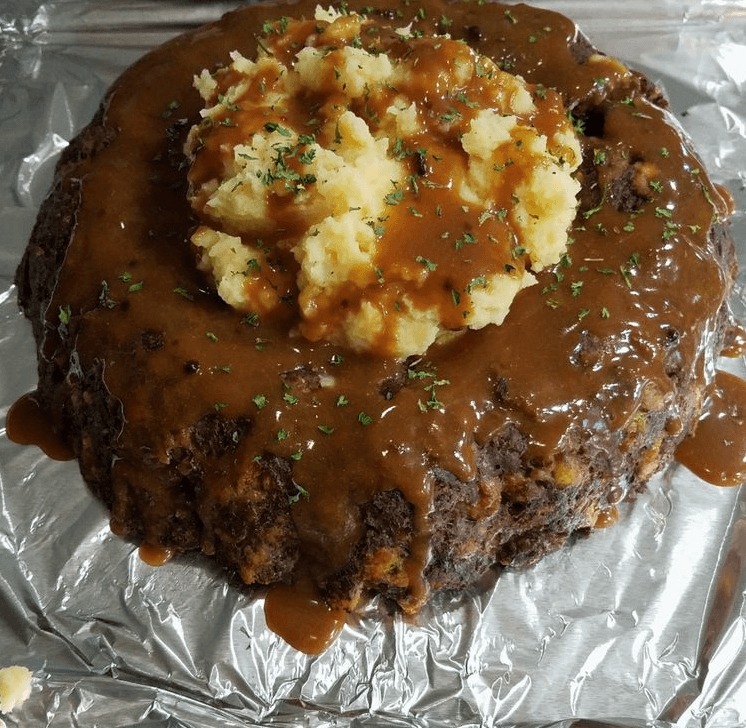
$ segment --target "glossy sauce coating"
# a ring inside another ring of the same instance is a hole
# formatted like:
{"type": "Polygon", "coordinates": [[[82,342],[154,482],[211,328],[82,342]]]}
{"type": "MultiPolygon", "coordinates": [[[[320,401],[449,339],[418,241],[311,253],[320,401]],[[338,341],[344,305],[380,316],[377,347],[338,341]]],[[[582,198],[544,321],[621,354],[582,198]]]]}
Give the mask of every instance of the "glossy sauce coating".
{"type": "Polygon", "coordinates": [[[301,579],[295,585],[277,584],[270,589],[265,599],[265,611],[267,626],[276,633],[282,636],[285,641],[296,649],[307,654],[320,654],[333,642],[344,626],[347,615],[344,610],[330,608],[320,596],[314,584],[309,579],[301,579]]]}
{"type": "Polygon", "coordinates": [[[704,480],[712,484],[722,486],[734,486],[743,484],[746,480],[746,381],[729,373],[719,370],[715,378],[713,391],[708,401],[707,407],[696,427],[694,434],[683,441],[676,451],[676,459],[704,480]]]}
{"type": "Polygon", "coordinates": [[[146,544],[142,544],[138,550],[139,556],[142,561],[150,566],[157,567],[164,565],[173,558],[173,551],[170,549],[146,544]]]}
{"type": "MultiPolygon", "coordinates": [[[[584,140],[589,155],[598,147],[598,205],[582,210],[571,233],[574,242],[558,269],[541,273],[539,285],[521,291],[505,324],[460,335],[414,363],[372,358],[287,334],[287,322],[250,321],[219,301],[196,270],[188,239],[193,223],[186,200],[183,169],[171,163],[168,152],[200,105],[191,87],[192,73],[219,64],[234,47],[249,57],[255,52],[254,34],[267,14],[277,18],[291,8],[247,8],[216,25],[176,41],[150,55],[122,77],[108,101],[104,123],[119,131],[109,146],[81,167],[82,193],[77,225],[48,315],[50,326],[44,349],[50,356],[57,346],[57,311],[67,308],[86,325],[75,346],[86,366],[105,356],[105,385],[122,404],[125,423],[117,444],[122,456],[114,465],[112,528],[124,531],[130,515],[125,494],[134,482],[149,505],[144,542],[159,544],[158,524],[171,518],[174,498],[158,467],[177,456],[194,424],[209,415],[236,424],[237,448],[206,478],[195,507],[229,498],[249,475],[262,474],[274,456],[290,463],[295,490],[288,493],[289,513],[300,543],[296,573],[310,573],[317,584],[346,565],[361,537],[360,508],[381,491],[398,490],[413,507],[415,528],[403,572],[411,611],[425,600],[435,468],[465,481],[479,477],[478,452],[510,424],[527,435],[526,472],[555,460],[570,435],[593,438],[627,427],[650,389],[673,406],[668,416],[672,430],[679,421],[663,352],[673,335],[687,369],[682,377],[704,376],[703,338],[715,325],[729,279],[705,235],[715,217],[724,215],[726,206],[666,113],[642,97],[614,99],[605,104],[602,141],[584,140]],[[648,161],[653,184],[640,208],[626,212],[608,203],[604,177],[617,153],[628,161],[648,161]],[[296,372],[314,372],[323,386],[300,386],[296,372]],[[158,347],[145,346],[146,333],[157,334],[158,347]],[[588,356],[583,342],[600,342],[588,356]]],[[[455,36],[478,26],[479,50],[533,82],[556,88],[567,98],[592,100],[600,82],[622,88],[630,73],[615,63],[576,63],[570,51],[577,29],[563,17],[520,6],[488,8],[428,3],[424,30],[440,17],[452,17],[455,36]]],[[[314,2],[292,6],[293,15],[312,15],[314,2]]],[[[202,548],[209,553],[216,543],[205,533],[202,548]]],[[[285,631],[287,613],[270,626],[285,631]]]]}
{"type": "Polygon", "coordinates": [[[17,444],[24,445],[36,445],[49,457],[55,460],[65,461],[74,459],[74,454],[69,447],[52,428],[52,421],[48,413],[40,408],[39,403],[32,392],[22,397],[13,404],[8,412],[6,428],[8,438],[17,444]]]}

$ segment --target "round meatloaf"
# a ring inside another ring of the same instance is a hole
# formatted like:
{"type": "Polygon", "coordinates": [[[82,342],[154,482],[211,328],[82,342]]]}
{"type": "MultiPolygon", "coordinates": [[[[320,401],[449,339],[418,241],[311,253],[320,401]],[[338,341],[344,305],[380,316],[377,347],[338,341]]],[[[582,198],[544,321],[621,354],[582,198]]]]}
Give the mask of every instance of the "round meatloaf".
{"type": "Polygon", "coordinates": [[[410,3],[349,0],[347,6],[376,20],[457,37],[538,88],[556,88],[574,120],[583,151],[580,202],[568,250],[557,266],[538,273],[539,283],[519,292],[504,323],[461,334],[407,360],[376,357],[294,335],[285,327],[240,313],[225,305],[197,269],[189,237],[196,223],[188,206],[184,148],[187,131],[199,118],[193,75],[223,64],[232,49],[252,58],[265,25],[287,15],[313,17],[315,1],[293,4],[248,6],[153,50],[124,73],[110,90],[94,120],[66,147],[17,274],[18,297],[38,341],[38,400],[78,458],[84,479],[110,509],[112,531],[138,543],[176,553],[202,551],[251,584],[292,583],[309,576],[330,604],[353,609],[365,593],[382,593],[408,611],[417,611],[432,590],[467,586],[494,565],[527,566],[581,534],[614,521],[615,508],[666,465],[699,416],[727,324],[725,300],[734,275],[734,250],[727,231],[728,206],[668,111],[660,90],[640,75],[598,52],[568,18],[529,6],[422,0],[410,3]]]}

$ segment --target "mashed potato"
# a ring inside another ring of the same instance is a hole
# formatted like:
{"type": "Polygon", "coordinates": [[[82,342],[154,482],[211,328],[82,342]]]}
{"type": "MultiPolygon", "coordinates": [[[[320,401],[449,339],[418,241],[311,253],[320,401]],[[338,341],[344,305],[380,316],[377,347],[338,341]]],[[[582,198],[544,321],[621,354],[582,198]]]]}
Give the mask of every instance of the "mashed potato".
{"type": "Polygon", "coordinates": [[[31,672],[26,667],[14,665],[0,669],[0,712],[5,713],[10,712],[21,705],[24,701],[28,699],[31,693],[31,672]]]}
{"type": "Polygon", "coordinates": [[[294,325],[310,340],[324,339],[356,349],[394,357],[421,354],[448,332],[502,323],[517,292],[535,281],[533,273],[558,262],[567,245],[567,230],[575,215],[579,185],[572,175],[580,163],[580,148],[559,97],[551,90],[531,87],[460,42],[445,36],[425,36],[412,27],[391,28],[359,15],[319,10],[314,20],[281,20],[265,28],[255,61],[233,51],[230,65],[212,74],[205,70],[194,82],[204,100],[203,121],[192,129],[186,149],[191,157],[190,202],[202,223],[191,238],[199,253],[200,267],[213,277],[218,293],[229,305],[260,317],[287,316],[288,305],[295,307],[294,325]]]}

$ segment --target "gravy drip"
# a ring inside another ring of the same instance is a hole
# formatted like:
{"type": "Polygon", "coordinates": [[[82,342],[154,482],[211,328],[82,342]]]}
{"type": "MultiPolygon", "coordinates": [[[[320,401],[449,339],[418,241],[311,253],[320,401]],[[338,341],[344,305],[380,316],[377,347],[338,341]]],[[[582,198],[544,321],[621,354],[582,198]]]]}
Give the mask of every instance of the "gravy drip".
{"type": "Polygon", "coordinates": [[[146,544],[141,544],[138,550],[139,556],[142,561],[150,566],[157,567],[164,565],[173,558],[173,550],[168,548],[146,544]]]}
{"type": "Polygon", "coordinates": [[[347,615],[344,610],[330,608],[319,594],[315,584],[310,579],[301,577],[295,584],[291,585],[279,583],[271,587],[265,599],[265,615],[267,626],[294,648],[307,654],[320,654],[335,640],[345,624],[347,615]]]}
{"type": "Polygon", "coordinates": [[[715,378],[713,391],[708,404],[693,433],[680,444],[676,453],[676,459],[703,480],[718,486],[734,486],[743,484],[746,480],[746,382],[740,378],[723,371],[718,371],[715,378]]]}
{"type": "MultiPolygon", "coordinates": [[[[598,99],[600,107],[586,119],[585,153],[591,159],[598,148],[609,163],[595,165],[596,180],[587,185],[598,199],[582,208],[573,228],[570,253],[555,270],[541,272],[538,284],[520,292],[504,324],[468,332],[430,350],[421,361],[406,363],[357,355],[328,343],[287,336],[287,324],[251,321],[222,303],[196,271],[189,241],[192,226],[179,150],[187,127],[197,118],[199,99],[191,87],[192,74],[223,62],[233,48],[252,58],[256,50],[255,33],[265,20],[288,14],[313,18],[314,1],[287,6],[249,6],[214,25],[175,40],[143,58],[121,77],[107,101],[104,124],[118,132],[106,148],[77,165],[82,190],[75,229],[48,313],[48,332],[43,351],[49,358],[68,344],[58,338],[57,311],[66,307],[82,322],[74,346],[84,371],[103,358],[106,387],[122,404],[125,423],[117,442],[111,482],[113,527],[150,544],[219,554],[223,544],[219,530],[197,525],[198,540],[175,545],[168,529],[175,513],[186,519],[246,496],[272,498],[274,518],[289,520],[297,537],[279,544],[293,554],[295,578],[308,573],[317,585],[346,567],[365,533],[361,510],[380,492],[398,491],[413,508],[412,529],[399,577],[413,612],[426,599],[435,471],[468,483],[478,479],[480,450],[511,425],[528,438],[522,465],[527,478],[542,478],[569,440],[617,443],[616,433],[631,422],[651,386],[667,405],[670,426],[680,425],[675,389],[706,370],[702,343],[715,331],[729,276],[707,234],[714,217],[725,214],[724,203],[666,113],[635,91],[629,72],[612,62],[577,62],[572,51],[577,29],[564,17],[530,7],[426,2],[425,21],[413,18],[421,4],[380,3],[427,33],[445,16],[454,37],[465,36],[500,65],[582,104],[598,99]],[[631,212],[612,202],[611,159],[650,162],[655,185],[631,212]],[[207,446],[186,460],[181,453],[195,448],[195,424],[208,419],[228,434],[226,447],[207,446]],[[248,486],[278,473],[270,496],[248,486]],[[672,378],[666,353],[674,341],[679,370],[672,378]],[[599,81],[616,92],[599,101],[599,81]]],[[[268,624],[305,650],[316,647],[295,638],[297,594],[276,586],[268,598],[268,624]]],[[[239,570],[246,580],[273,581],[289,576],[255,571],[249,556],[239,570]]],[[[420,234],[402,223],[402,236],[420,234]]],[[[319,620],[330,624],[324,606],[319,620]]]]}
{"type": "Polygon", "coordinates": [[[8,413],[6,427],[7,436],[13,442],[20,445],[36,445],[51,459],[62,461],[72,460],[75,456],[71,449],[60,437],[54,429],[52,420],[47,412],[42,409],[33,392],[23,396],[12,405],[8,413]]]}

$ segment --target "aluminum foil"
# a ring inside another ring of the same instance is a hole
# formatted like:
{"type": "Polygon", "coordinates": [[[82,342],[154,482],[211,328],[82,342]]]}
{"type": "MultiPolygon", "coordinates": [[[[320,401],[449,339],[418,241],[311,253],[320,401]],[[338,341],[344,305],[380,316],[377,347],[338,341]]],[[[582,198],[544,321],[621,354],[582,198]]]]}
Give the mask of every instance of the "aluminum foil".
{"type": "MultiPolygon", "coordinates": [[[[60,151],[94,112],[107,87],[136,57],[174,34],[214,18],[238,3],[191,0],[3,0],[0,8],[0,666],[23,663],[33,671],[32,697],[4,719],[6,726],[152,727],[324,726],[353,727],[520,726],[567,728],[574,726],[664,726],[730,728],[746,724],[746,490],[708,486],[678,466],[653,480],[648,492],[623,510],[619,523],[549,557],[531,570],[490,576],[462,596],[440,595],[415,621],[407,621],[377,600],[350,621],[335,644],[317,658],[299,654],[265,628],[262,593],[252,596],[228,583],[213,566],[197,558],[178,559],[156,570],[141,562],[134,547],[110,534],[105,510],[87,491],[75,463],[52,462],[34,448],[14,446],[4,434],[8,407],[36,384],[35,350],[29,326],[18,310],[12,279],[60,151]]],[[[663,83],[675,111],[717,181],[728,187],[736,200],[734,232],[746,261],[746,4],[741,0],[628,0],[614,3],[583,0],[542,0],[539,4],[572,16],[599,46],[663,83]]],[[[746,321],[745,275],[731,301],[737,318],[746,321]]],[[[744,361],[728,360],[721,366],[744,374],[744,361]]]]}

